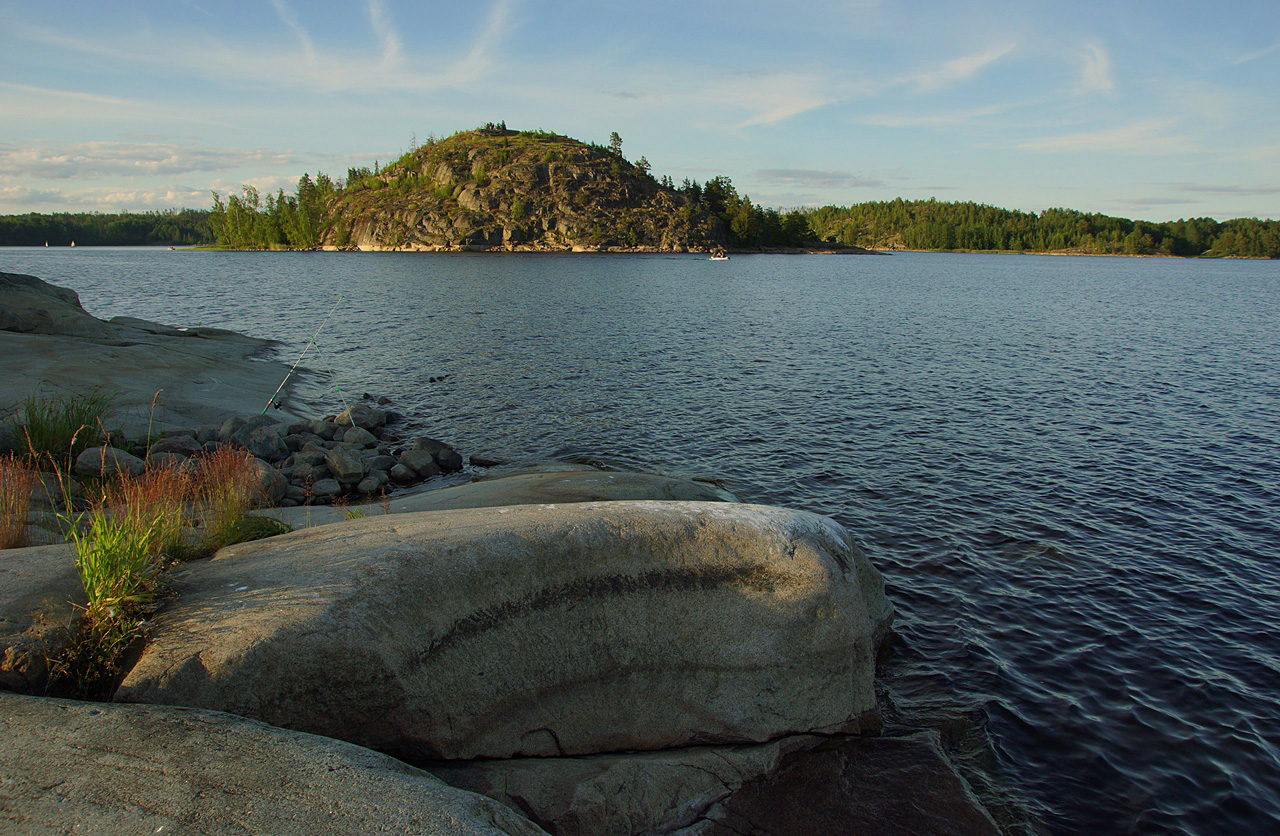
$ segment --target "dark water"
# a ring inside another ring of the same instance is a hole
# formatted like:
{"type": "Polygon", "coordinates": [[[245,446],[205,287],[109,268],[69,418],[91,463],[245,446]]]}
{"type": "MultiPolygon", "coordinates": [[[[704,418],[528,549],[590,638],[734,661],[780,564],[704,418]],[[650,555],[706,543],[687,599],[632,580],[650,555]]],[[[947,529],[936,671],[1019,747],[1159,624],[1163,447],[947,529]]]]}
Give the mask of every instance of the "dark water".
{"type": "Polygon", "coordinates": [[[365,391],[389,396],[463,451],[512,460],[584,455],[671,473],[717,475],[743,499],[817,510],[847,525],[885,574],[898,615],[895,654],[883,670],[891,720],[941,728],[974,784],[1011,827],[1058,833],[1263,833],[1280,824],[1280,263],[905,254],[888,257],[740,257],[723,264],[687,257],[257,254],[44,249],[0,251],[0,270],[28,272],[75,289],[96,315],[131,314],[175,324],[223,326],[279,340],[290,363],[332,309],[308,364],[322,372],[302,392],[327,403],[365,391]]]}

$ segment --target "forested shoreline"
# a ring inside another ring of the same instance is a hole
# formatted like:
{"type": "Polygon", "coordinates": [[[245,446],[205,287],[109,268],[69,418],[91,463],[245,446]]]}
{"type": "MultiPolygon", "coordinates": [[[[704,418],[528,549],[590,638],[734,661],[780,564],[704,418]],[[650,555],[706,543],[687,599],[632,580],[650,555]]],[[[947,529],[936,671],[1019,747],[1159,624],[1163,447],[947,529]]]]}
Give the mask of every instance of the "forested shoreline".
{"type": "MultiPolygon", "coordinates": [[[[1220,221],[1204,217],[1157,223],[1057,208],[1034,214],[975,203],[900,199],[781,212],[753,205],[749,198],[739,196],[728,178],[717,177],[702,185],[688,181],[677,187],[666,177],[661,182],[723,220],[728,246],[743,250],[838,244],[876,250],[966,251],[1203,257],[1280,258],[1280,221],[1246,218],[1220,221]]],[[[304,174],[295,195],[269,195],[260,202],[255,191],[216,199],[214,210],[182,209],[137,213],[69,213],[0,215],[0,246],[76,246],[219,245],[234,249],[314,249],[320,245],[333,198],[348,186],[319,173],[314,179],[304,174]]]]}
{"type": "Polygon", "coordinates": [[[1220,222],[1206,217],[1154,223],[1054,207],[1038,214],[1004,209],[970,202],[908,201],[900,198],[892,201],[868,202],[847,207],[827,206],[804,213],[814,236],[822,240],[880,250],[908,249],[913,250],[1066,253],[1101,255],[1145,255],[1265,258],[1280,258],[1280,221],[1249,218],[1220,222]]]}
{"type": "Polygon", "coordinates": [[[215,241],[215,235],[209,223],[210,210],[173,209],[169,210],[133,213],[68,213],[0,215],[0,246],[85,246],[212,245],[215,241]]]}

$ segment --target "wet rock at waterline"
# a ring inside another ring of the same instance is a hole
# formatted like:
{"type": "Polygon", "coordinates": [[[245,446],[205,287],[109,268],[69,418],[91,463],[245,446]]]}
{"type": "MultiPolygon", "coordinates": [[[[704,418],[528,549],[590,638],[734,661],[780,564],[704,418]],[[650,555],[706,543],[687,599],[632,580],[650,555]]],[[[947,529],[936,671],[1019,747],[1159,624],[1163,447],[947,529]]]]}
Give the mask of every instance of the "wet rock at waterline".
{"type": "Polygon", "coordinates": [[[226,548],[210,560],[174,572],[177,601],[156,619],[150,643],[115,698],[216,708],[401,754],[453,758],[548,755],[663,748],[699,743],[761,741],[789,733],[868,730],[879,725],[872,685],[875,648],[892,618],[880,577],[836,522],[804,512],[724,503],[614,502],[504,507],[373,517],[226,548]]]}
{"type": "Polygon", "coordinates": [[[487,795],[530,817],[558,836],[592,836],[603,833],[676,833],[682,836],[715,836],[867,833],[905,835],[995,836],[1000,830],[944,754],[935,731],[901,736],[788,736],[757,745],[690,747],[660,751],[557,758],[522,758],[432,763],[427,769],[453,786],[487,795]]]}

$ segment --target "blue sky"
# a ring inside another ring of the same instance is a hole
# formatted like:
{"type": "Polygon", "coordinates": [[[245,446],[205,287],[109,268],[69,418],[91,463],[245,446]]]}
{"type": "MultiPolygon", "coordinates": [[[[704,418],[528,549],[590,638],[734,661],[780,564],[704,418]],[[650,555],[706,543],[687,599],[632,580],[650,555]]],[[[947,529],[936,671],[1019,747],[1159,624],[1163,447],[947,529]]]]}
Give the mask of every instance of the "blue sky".
{"type": "Polygon", "coordinates": [[[1280,0],[1052,2],[843,0],[646,2],[475,0],[474,4],[391,0],[166,0],[162,2],[0,2],[0,214],[40,211],[116,211],[211,205],[210,190],[293,188],[303,171],[344,175],[348,167],[392,160],[417,141],[501,120],[516,129],[540,128],[603,144],[617,130],[628,158],[647,157],[656,174],[703,180],[723,173],[758,203],[779,207],[853,203],[899,197],[974,201],[1029,211],[1066,207],[1157,221],[1188,217],[1280,216],[1280,0]]]}

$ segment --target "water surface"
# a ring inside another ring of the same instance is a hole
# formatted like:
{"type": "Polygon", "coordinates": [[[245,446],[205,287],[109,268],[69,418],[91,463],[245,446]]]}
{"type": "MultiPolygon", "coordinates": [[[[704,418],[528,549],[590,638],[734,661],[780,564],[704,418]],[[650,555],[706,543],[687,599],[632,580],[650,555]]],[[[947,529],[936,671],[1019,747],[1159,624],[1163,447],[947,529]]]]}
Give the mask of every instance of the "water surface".
{"type": "Polygon", "coordinates": [[[461,451],[515,461],[581,456],[682,475],[716,475],[745,500],[812,509],[845,523],[884,574],[898,615],[894,655],[882,672],[892,722],[940,728],[974,785],[1015,830],[1020,814],[1042,832],[1261,833],[1280,828],[1280,564],[1280,263],[904,254],[887,257],[758,256],[717,263],[686,256],[259,254],[82,249],[0,251],[0,267],[74,288],[95,316],[133,315],[179,325],[221,326],[282,341],[280,357],[291,363],[330,312],[307,363],[316,371],[299,393],[326,410],[365,391],[388,396],[461,451]]]}

